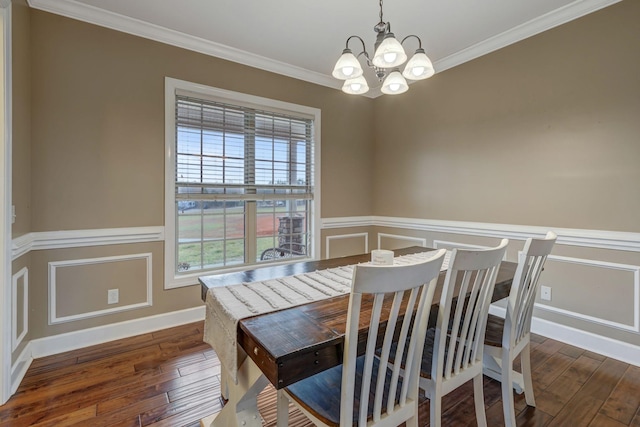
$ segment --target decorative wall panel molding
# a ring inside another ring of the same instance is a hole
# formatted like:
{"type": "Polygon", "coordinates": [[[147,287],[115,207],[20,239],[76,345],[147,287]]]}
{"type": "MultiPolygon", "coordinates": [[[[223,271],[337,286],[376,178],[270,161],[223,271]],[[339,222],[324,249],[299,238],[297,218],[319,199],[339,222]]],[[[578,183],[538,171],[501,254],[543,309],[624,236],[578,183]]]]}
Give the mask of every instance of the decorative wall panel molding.
{"type": "Polygon", "coordinates": [[[542,303],[536,303],[535,307],[544,310],[583,320],[633,332],[640,332],[640,266],[608,262],[596,260],[549,255],[547,259],[547,265],[551,262],[557,262],[589,266],[607,269],[626,271],[633,274],[633,281],[629,284],[632,288],[633,296],[630,298],[620,298],[618,302],[620,306],[628,304],[632,304],[633,316],[632,324],[628,324],[622,323],[596,316],[556,307],[542,303]]]}
{"type": "Polygon", "coordinates": [[[378,233],[378,239],[377,244],[379,249],[383,249],[382,240],[386,238],[398,240],[403,240],[409,242],[411,246],[420,246],[427,247],[427,242],[426,238],[422,238],[410,236],[400,235],[385,233],[378,233]]]}
{"type": "Polygon", "coordinates": [[[331,258],[330,244],[332,240],[349,239],[360,238],[364,238],[364,242],[363,249],[362,253],[368,253],[368,233],[355,233],[327,236],[325,239],[325,252],[326,258],[331,258]]]}
{"type": "Polygon", "coordinates": [[[507,238],[511,240],[525,240],[530,237],[544,237],[547,231],[553,230],[558,236],[557,244],[628,251],[640,252],[640,233],[597,230],[577,229],[523,225],[501,224],[470,222],[375,216],[369,217],[358,217],[326,218],[322,220],[323,229],[330,229],[363,226],[376,226],[477,236],[497,238],[507,238]]]}
{"type": "Polygon", "coordinates": [[[73,321],[125,311],[152,306],[152,253],[140,253],[117,256],[50,262],[49,265],[49,324],[54,324],[73,321]],[[72,315],[58,316],[57,311],[57,268],[107,263],[115,263],[134,260],[143,259],[146,264],[146,300],[142,302],[126,305],[122,305],[111,308],[81,313],[72,315]]]}
{"type": "Polygon", "coordinates": [[[15,351],[26,335],[28,331],[28,311],[29,313],[28,298],[29,294],[28,287],[28,269],[25,267],[12,276],[12,333],[11,337],[12,347],[12,351],[15,351]],[[21,294],[22,303],[20,307],[18,303],[18,297],[21,294]],[[18,324],[21,320],[21,330],[18,332],[18,324]]]}

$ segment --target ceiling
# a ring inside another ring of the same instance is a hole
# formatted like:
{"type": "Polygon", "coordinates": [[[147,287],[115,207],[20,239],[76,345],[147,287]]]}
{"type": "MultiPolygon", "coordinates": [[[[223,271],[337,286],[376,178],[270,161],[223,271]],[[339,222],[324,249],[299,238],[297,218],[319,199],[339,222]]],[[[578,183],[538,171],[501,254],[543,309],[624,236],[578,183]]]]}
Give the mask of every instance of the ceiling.
{"type": "MultiPolygon", "coordinates": [[[[331,71],[345,44],[347,37],[355,34],[363,38],[371,55],[375,34],[372,27],[379,21],[379,3],[373,0],[85,0],[28,0],[31,7],[107,27],[326,86],[340,88],[341,82],[331,78],[331,71]]],[[[612,4],[621,0],[387,0],[383,6],[384,16],[398,39],[413,33],[421,38],[423,46],[437,73],[612,4]]],[[[418,47],[415,39],[409,39],[404,45],[409,54],[418,47]]],[[[376,87],[373,77],[367,76],[371,86],[376,87]]],[[[354,43],[352,47],[355,54],[358,46],[354,43]]]]}

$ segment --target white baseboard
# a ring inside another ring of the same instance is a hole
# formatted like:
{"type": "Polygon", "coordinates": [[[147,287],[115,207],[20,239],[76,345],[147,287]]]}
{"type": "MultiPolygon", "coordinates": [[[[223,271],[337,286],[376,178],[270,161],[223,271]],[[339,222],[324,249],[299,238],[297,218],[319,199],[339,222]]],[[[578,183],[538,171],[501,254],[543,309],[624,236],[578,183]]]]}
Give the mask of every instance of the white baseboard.
{"type": "Polygon", "coordinates": [[[30,343],[32,358],[38,358],[112,341],[194,322],[201,321],[205,318],[205,306],[198,307],[131,320],[52,336],[33,340],[30,343]]]}
{"type": "Polygon", "coordinates": [[[16,391],[20,384],[33,360],[31,349],[31,343],[28,343],[20,354],[16,361],[12,366],[11,371],[11,394],[13,395],[16,391]]]}
{"type": "MultiPolygon", "coordinates": [[[[610,338],[556,323],[535,317],[532,320],[532,332],[543,336],[587,350],[636,366],[640,366],[640,346],[637,346],[610,338]]],[[[505,308],[491,304],[489,313],[504,318],[506,312],[505,308]]]]}

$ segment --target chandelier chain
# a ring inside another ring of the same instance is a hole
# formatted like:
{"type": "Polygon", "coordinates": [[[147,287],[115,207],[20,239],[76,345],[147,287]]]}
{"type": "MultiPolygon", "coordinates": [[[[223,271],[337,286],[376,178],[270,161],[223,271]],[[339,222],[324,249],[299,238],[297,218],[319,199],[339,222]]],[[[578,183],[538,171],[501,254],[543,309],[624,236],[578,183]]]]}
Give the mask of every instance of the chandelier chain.
{"type": "Polygon", "coordinates": [[[384,22],[383,19],[383,0],[379,0],[380,11],[379,15],[380,19],[380,22],[384,22]]]}

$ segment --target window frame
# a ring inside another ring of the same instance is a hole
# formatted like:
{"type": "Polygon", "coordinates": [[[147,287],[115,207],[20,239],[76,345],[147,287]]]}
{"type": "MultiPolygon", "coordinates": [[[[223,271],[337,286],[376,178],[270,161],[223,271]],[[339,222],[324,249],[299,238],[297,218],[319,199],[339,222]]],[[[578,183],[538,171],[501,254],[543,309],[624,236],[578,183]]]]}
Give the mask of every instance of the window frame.
{"type": "MultiPolygon", "coordinates": [[[[320,109],[227,90],[167,77],[165,77],[165,181],[164,268],[164,289],[170,289],[198,284],[198,277],[210,274],[220,274],[256,268],[264,264],[252,262],[238,266],[208,270],[199,270],[191,274],[177,274],[176,263],[176,233],[175,188],[176,134],[175,111],[177,90],[182,94],[186,92],[197,98],[279,113],[309,118],[313,119],[313,197],[310,214],[311,232],[308,259],[318,259],[320,252],[320,157],[320,145],[321,113],[320,109]]],[[[300,261],[300,258],[276,262],[271,262],[267,265],[287,264],[300,261]]]]}

